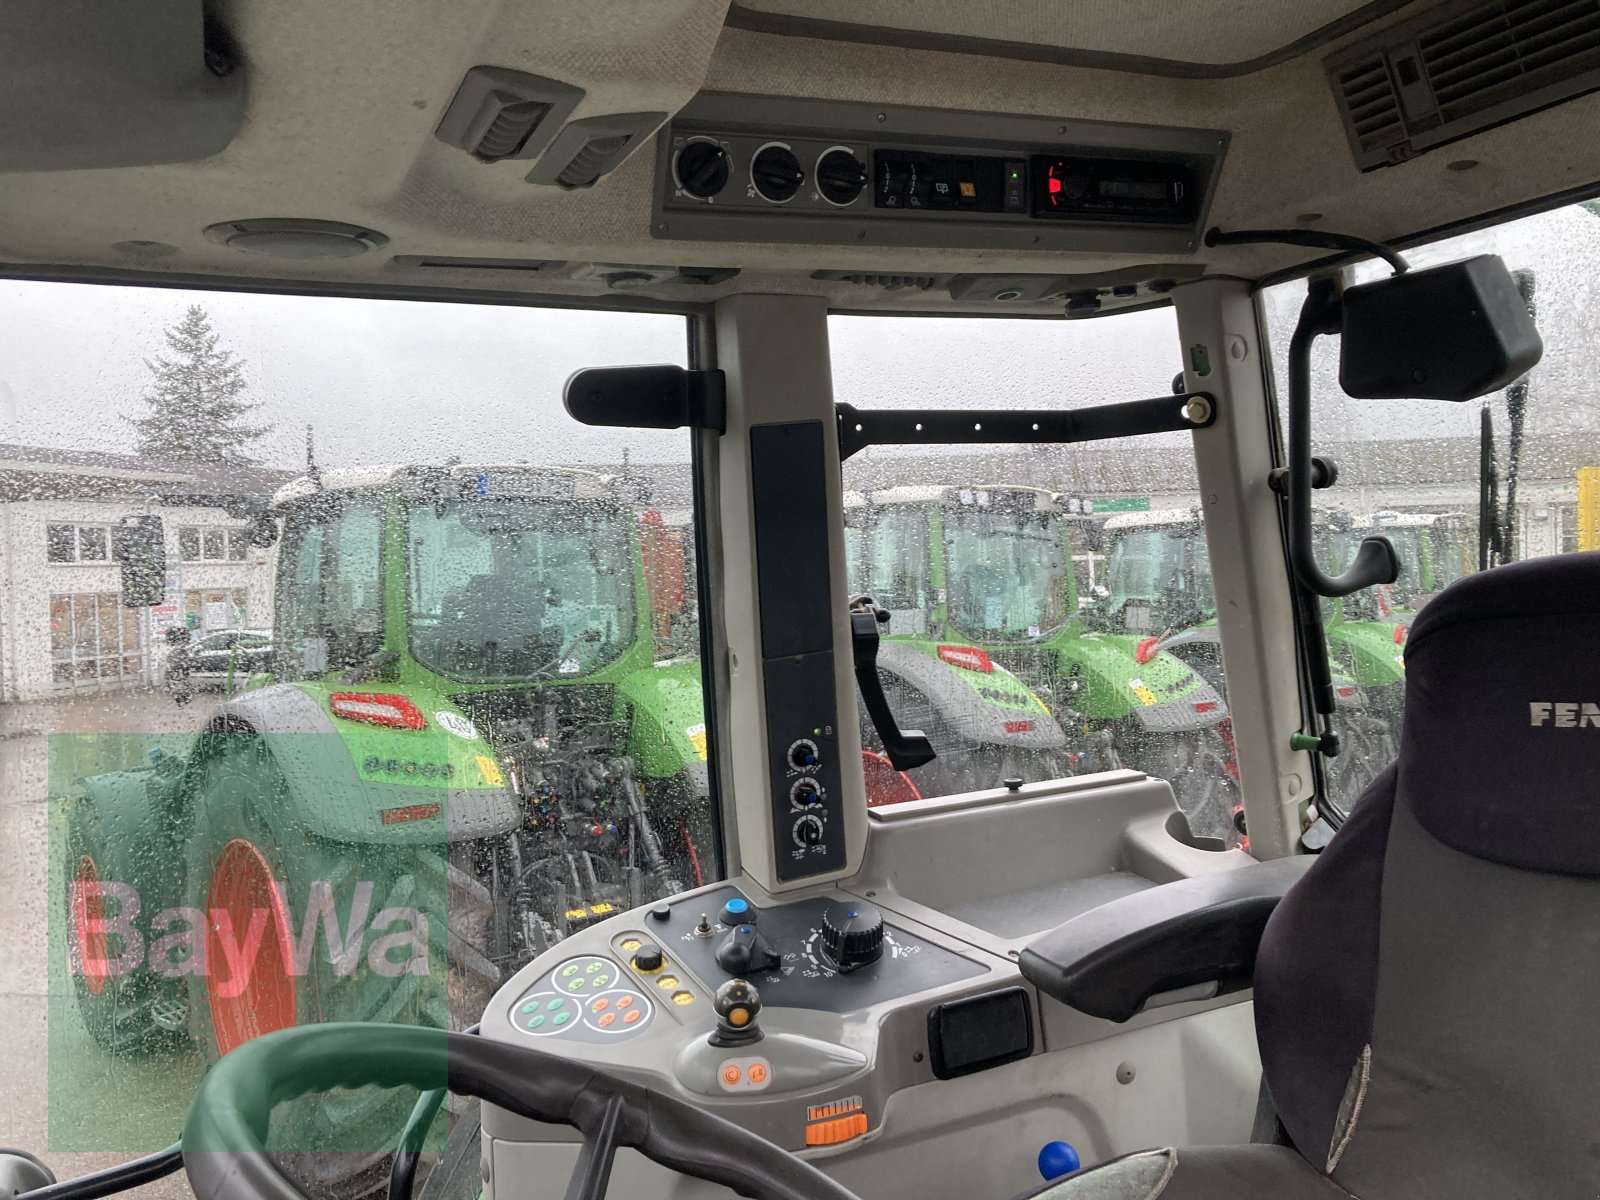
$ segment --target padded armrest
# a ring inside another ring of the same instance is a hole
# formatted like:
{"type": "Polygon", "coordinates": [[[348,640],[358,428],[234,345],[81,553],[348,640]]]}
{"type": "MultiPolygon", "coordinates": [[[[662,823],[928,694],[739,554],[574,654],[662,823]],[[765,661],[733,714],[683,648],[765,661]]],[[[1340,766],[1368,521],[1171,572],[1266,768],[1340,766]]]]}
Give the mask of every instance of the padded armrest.
{"type": "Polygon", "coordinates": [[[1268,918],[1290,886],[1303,875],[1316,857],[1303,854],[1165,884],[1120,898],[1077,916],[1038,938],[1020,954],[1021,974],[1043,992],[1086,1014],[1122,1023],[1135,1015],[1153,996],[1215,981],[1215,995],[1250,987],[1260,939],[1268,918]]]}

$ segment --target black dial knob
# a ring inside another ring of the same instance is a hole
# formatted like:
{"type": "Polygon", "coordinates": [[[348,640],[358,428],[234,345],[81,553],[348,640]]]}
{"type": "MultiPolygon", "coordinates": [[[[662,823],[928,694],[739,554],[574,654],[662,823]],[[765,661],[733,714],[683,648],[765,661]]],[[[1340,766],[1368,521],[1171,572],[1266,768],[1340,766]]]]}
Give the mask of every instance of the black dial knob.
{"type": "Polygon", "coordinates": [[[873,905],[852,901],[831,903],[824,910],[822,922],[822,949],[825,959],[842,974],[876,961],[881,957],[884,939],[884,928],[881,913],[873,905]]]}
{"type": "Polygon", "coordinates": [[[838,147],[824,153],[818,161],[816,168],[816,179],[817,189],[824,198],[835,205],[848,205],[857,199],[869,181],[866,166],[851,151],[838,147]]]}
{"type": "Polygon", "coordinates": [[[686,193],[699,199],[708,199],[720,193],[729,181],[730,167],[727,152],[716,142],[703,139],[688,141],[678,153],[675,162],[676,180],[686,193]]]}
{"type": "Polygon", "coordinates": [[[776,203],[786,202],[796,194],[805,180],[805,172],[796,156],[785,146],[769,145],[758,152],[752,162],[751,171],[752,184],[763,198],[776,203]]]}
{"type": "Polygon", "coordinates": [[[635,951],[632,957],[632,964],[639,971],[645,973],[653,973],[661,970],[664,964],[664,957],[662,949],[653,943],[644,942],[635,951]]]}
{"type": "Polygon", "coordinates": [[[794,824],[793,835],[796,844],[802,847],[814,846],[822,842],[825,835],[825,828],[820,818],[815,815],[807,815],[802,817],[794,824]]]}

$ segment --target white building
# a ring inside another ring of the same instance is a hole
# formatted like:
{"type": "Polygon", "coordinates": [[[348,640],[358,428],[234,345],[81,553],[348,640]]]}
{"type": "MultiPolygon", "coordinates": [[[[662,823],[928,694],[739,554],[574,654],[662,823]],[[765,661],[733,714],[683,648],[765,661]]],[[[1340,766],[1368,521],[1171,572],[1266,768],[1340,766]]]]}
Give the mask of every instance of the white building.
{"type": "Polygon", "coordinates": [[[130,456],[0,444],[0,701],[39,700],[64,692],[95,691],[146,685],[158,680],[164,651],[163,628],[180,623],[202,632],[223,628],[271,627],[274,552],[250,545],[244,506],[263,503],[292,473],[247,467],[191,466],[148,462],[130,456]],[[166,602],[153,608],[124,608],[120,602],[121,567],[112,557],[113,530],[124,517],[141,513],[162,517],[168,572],[166,602]]]}

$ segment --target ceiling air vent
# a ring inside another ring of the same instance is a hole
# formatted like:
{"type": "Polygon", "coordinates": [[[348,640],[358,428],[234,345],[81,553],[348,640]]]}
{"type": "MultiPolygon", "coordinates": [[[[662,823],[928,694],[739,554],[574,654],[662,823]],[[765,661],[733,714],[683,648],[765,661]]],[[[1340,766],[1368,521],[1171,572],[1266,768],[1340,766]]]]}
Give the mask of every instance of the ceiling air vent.
{"type": "Polygon", "coordinates": [[[553,184],[568,189],[588,188],[614,169],[667,118],[665,113],[630,113],[586,118],[566,125],[528,176],[528,183],[553,184]]]}
{"type": "Polygon", "coordinates": [[[940,277],[929,275],[868,273],[833,270],[818,270],[813,272],[811,279],[844,282],[886,291],[927,290],[935,286],[940,277]]]}
{"type": "Polygon", "coordinates": [[[1463,8],[1451,5],[1395,26],[1330,58],[1326,63],[1358,167],[1365,170],[1398,163],[1433,148],[1600,88],[1600,0],[1496,0],[1463,8]]]}
{"type": "Polygon", "coordinates": [[[435,131],[439,139],[464,150],[484,162],[534,158],[549,144],[584,94],[583,90],[554,80],[504,68],[477,66],[468,71],[435,131]]]}

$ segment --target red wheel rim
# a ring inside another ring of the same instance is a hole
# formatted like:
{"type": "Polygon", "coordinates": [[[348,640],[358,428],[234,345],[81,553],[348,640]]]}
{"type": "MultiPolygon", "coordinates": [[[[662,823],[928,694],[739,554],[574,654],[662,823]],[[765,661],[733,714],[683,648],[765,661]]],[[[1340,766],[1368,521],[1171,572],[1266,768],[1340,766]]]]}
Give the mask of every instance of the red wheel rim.
{"type": "Polygon", "coordinates": [[[206,960],[206,981],[213,1035],[218,1052],[222,1054],[256,1036],[294,1025],[296,1012],[296,993],[287,917],[282,895],[263,856],[250,842],[239,838],[227,843],[215,866],[208,896],[206,960]],[[233,977],[234,968],[224,950],[223,931],[229,932],[235,958],[246,958],[252,938],[251,921],[265,921],[254,959],[238,964],[242,979],[233,977]]]}
{"type": "Polygon", "coordinates": [[[920,791],[904,773],[896,770],[885,755],[871,751],[863,750],[863,767],[865,778],[865,787],[869,808],[921,799],[920,791]]]}
{"type": "Polygon", "coordinates": [[[104,929],[104,900],[101,894],[97,868],[92,858],[85,854],[78,862],[73,879],[72,920],[77,959],[76,966],[90,994],[99,995],[105,987],[109,972],[107,956],[107,938],[104,929]]]}

